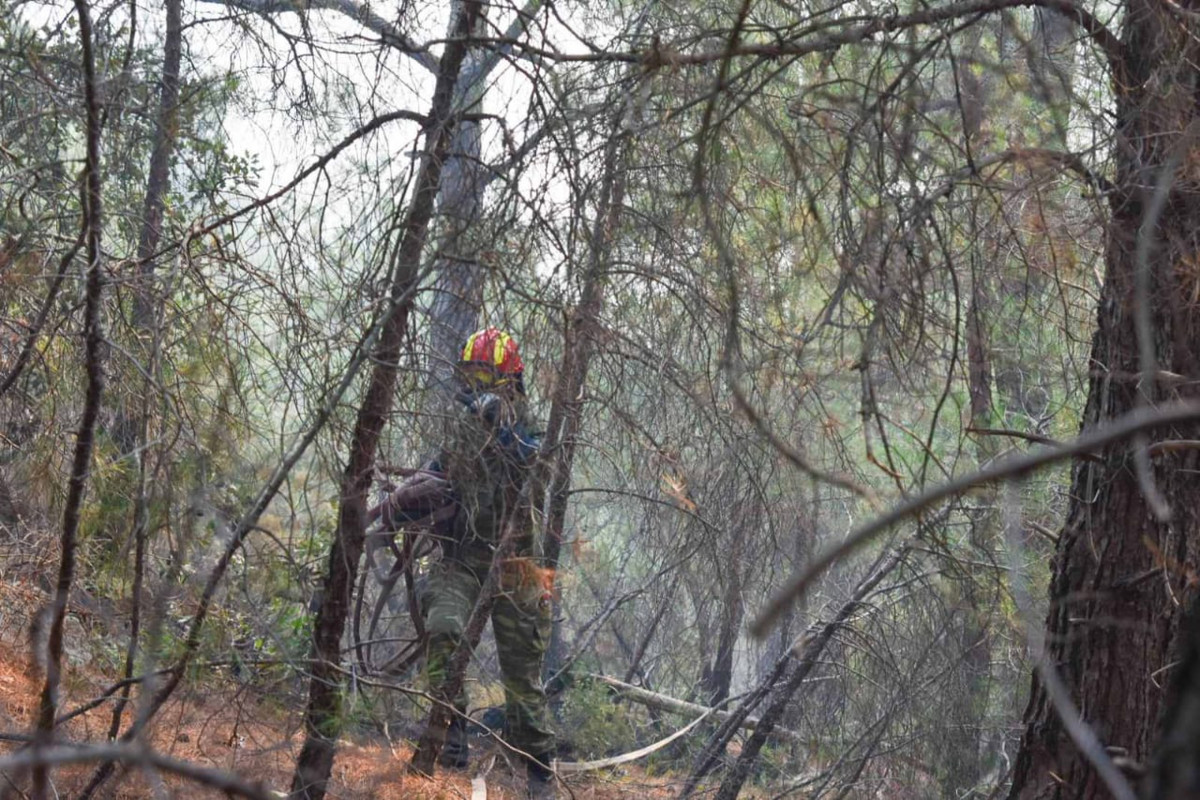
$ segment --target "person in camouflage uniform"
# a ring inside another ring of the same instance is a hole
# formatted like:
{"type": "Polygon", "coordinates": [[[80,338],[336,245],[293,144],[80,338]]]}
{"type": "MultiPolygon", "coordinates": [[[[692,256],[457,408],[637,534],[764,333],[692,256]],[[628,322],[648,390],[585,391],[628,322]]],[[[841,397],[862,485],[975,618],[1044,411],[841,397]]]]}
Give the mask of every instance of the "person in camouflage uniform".
{"type": "MultiPolygon", "coordinates": [[[[432,579],[425,623],[428,632],[427,675],[434,692],[447,680],[447,667],[461,639],[506,526],[511,526],[516,546],[502,565],[500,587],[491,615],[506,697],[506,737],[512,745],[534,758],[528,762],[531,795],[538,798],[554,796],[548,767],[554,748],[554,737],[547,725],[547,702],[541,679],[542,663],[549,637],[551,588],[547,573],[538,567],[534,552],[531,474],[539,448],[524,391],[523,368],[515,341],[507,334],[489,327],[470,336],[464,348],[460,368],[462,382],[457,413],[449,416],[437,465],[453,487],[457,509],[444,531],[443,559],[432,579]]],[[[444,766],[464,768],[468,757],[465,691],[453,699],[458,709],[439,760],[444,766]]]]}

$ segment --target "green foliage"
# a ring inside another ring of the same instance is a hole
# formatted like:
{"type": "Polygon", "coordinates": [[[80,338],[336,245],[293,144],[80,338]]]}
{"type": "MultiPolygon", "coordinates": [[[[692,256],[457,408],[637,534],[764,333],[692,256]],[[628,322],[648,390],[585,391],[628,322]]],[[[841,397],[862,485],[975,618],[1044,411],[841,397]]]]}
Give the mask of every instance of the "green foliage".
{"type": "Polygon", "coordinates": [[[561,709],[561,721],[558,725],[561,737],[570,744],[577,760],[596,759],[629,751],[639,746],[639,734],[637,722],[644,719],[644,713],[617,699],[609,688],[595,681],[581,680],[575,682],[566,690],[561,709]]]}

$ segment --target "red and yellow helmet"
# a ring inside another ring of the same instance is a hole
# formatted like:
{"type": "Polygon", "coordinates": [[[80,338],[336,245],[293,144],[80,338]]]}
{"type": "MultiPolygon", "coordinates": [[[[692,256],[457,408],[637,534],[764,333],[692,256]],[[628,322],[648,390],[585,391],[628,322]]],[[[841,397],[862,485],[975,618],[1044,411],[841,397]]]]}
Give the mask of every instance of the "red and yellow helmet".
{"type": "Polygon", "coordinates": [[[516,381],[518,389],[522,387],[523,363],[520,356],[516,340],[509,334],[494,327],[487,327],[476,332],[469,336],[462,351],[460,365],[467,377],[482,386],[497,386],[516,381]]]}

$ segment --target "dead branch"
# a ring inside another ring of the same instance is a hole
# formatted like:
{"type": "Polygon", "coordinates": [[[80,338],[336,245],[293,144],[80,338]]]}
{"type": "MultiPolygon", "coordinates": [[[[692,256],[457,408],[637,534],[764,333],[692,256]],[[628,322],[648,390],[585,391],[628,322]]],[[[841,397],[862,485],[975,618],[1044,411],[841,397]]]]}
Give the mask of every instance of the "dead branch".
{"type": "Polygon", "coordinates": [[[139,744],[109,743],[101,745],[63,745],[47,748],[34,747],[0,759],[0,773],[59,765],[76,764],[100,761],[139,767],[147,767],[177,775],[227,794],[257,800],[274,800],[275,796],[260,785],[249,783],[232,773],[174,759],[139,744]]]}
{"type": "MultiPolygon", "coordinates": [[[[967,17],[1017,8],[1045,8],[1068,18],[1082,29],[1103,53],[1111,68],[1119,75],[1123,72],[1126,50],[1119,37],[1098,18],[1071,0],[969,0],[965,2],[930,8],[907,14],[880,15],[838,31],[804,40],[777,42],[740,42],[734,47],[721,47],[690,52],[675,52],[669,60],[672,66],[702,65],[740,57],[767,59],[793,58],[819,52],[833,52],[844,46],[866,42],[880,35],[967,17]]],[[[639,51],[602,51],[583,53],[566,53],[561,50],[523,46],[523,51],[552,62],[647,63],[648,53],[639,51]]],[[[477,40],[495,46],[520,44],[503,38],[477,40]]]]}
{"type": "MultiPolygon", "coordinates": [[[[867,576],[859,584],[851,598],[843,604],[834,620],[827,623],[814,635],[806,639],[803,649],[784,686],[775,690],[772,700],[762,718],[762,723],[743,748],[735,765],[726,776],[717,794],[718,800],[731,800],[739,795],[742,786],[768,738],[795,693],[805,681],[836,631],[849,622],[851,616],[880,582],[903,562],[916,537],[909,539],[889,553],[882,554],[867,576]]],[[[694,776],[690,786],[694,786],[694,776]]]]}
{"type": "Polygon", "coordinates": [[[1169,453],[1190,450],[1200,449],[1200,440],[1166,440],[1151,444],[1147,449],[1148,456],[1154,457],[1169,453]]]}
{"type": "Polygon", "coordinates": [[[382,42],[392,48],[411,57],[414,61],[429,72],[436,74],[438,67],[437,59],[429,52],[428,47],[419,46],[394,24],[388,21],[373,11],[369,3],[360,3],[353,0],[304,0],[300,3],[289,0],[201,0],[201,2],[218,3],[264,16],[285,13],[299,13],[315,10],[335,10],[356,21],[380,37],[382,42]]]}
{"type": "MultiPolygon", "coordinates": [[[[1062,447],[1062,443],[1052,438],[1010,429],[981,428],[972,426],[966,428],[966,433],[994,436],[1004,436],[1018,438],[1039,444],[1056,447],[1062,447]]],[[[1080,457],[1097,462],[1102,462],[1101,458],[1093,453],[1081,452],[1080,457]]]]}
{"type": "MultiPolygon", "coordinates": [[[[615,689],[621,697],[648,707],[672,713],[688,715],[711,715],[721,720],[728,720],[733,716],[731,712],[711,708],[640,688],[608,676],[591,674],[590,678],[601,682],[615,689]]],[[[783,728],[775,728],[773,732],[783,738],[796,742],[804,741],[799,733],[783,728]]],[[[756,717],[747,717],[738,723],[738,727],[748,730],[755,730],[760,723],[756,717]]]]}
{"type": "Polygon", "coordinates": [[[1200,403],[1182,402],[1155,409],[1139,409],[1059,447],[1047,448],[1006,459],[994,465],[933,488],[900,504],[851,533],[843,543],[818,556],[806,570],[793,578],[769,603],[752,625],[751,632],[760,639],[766,634],[790,604],[833,564],[864,546],[876,536],[894,525],[940,501],[960,494],[974,487],[1009,479],[1021,478],[1045,466],[1117,443],[1150,429],[1200,421],[1200,403]]]}
{"type": "MultiPolygon", "coordinates": [[[[554,771],[559,774],[575,774],[607,768],[638,760],[662,749],[673,742],[689,733],[709,716],[714,713],[722,713],[712,709],[707,709],[704,713],[682,728],[659,740],[640,749],[619,755],[599,760],[584,762],[565,762],[555,761],[553,765],[554,771]]],[[[601,676],[594,676],[602,680],[606,680],[601,676]]]]}

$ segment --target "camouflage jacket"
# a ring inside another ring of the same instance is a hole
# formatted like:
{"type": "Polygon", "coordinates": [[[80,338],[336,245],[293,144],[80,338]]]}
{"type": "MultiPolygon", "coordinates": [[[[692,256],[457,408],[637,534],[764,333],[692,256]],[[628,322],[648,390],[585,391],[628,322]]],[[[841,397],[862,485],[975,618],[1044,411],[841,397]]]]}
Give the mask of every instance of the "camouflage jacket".
{"type": "Polygon", "coordinates": [[[468,543],[474,540],[499,541],[502,525],[510,518],[519,526],[518,535],[526,539],[532,527],[530,492],[522,492],[530,478],[540,447],[526,399],[520,395],[509,396],[489,393],[464,393],[459,396],[460,408],[447,421],[438,464],[453,488],[458,504],[452,527],[451,539],[457,543],[468,543]]]}

